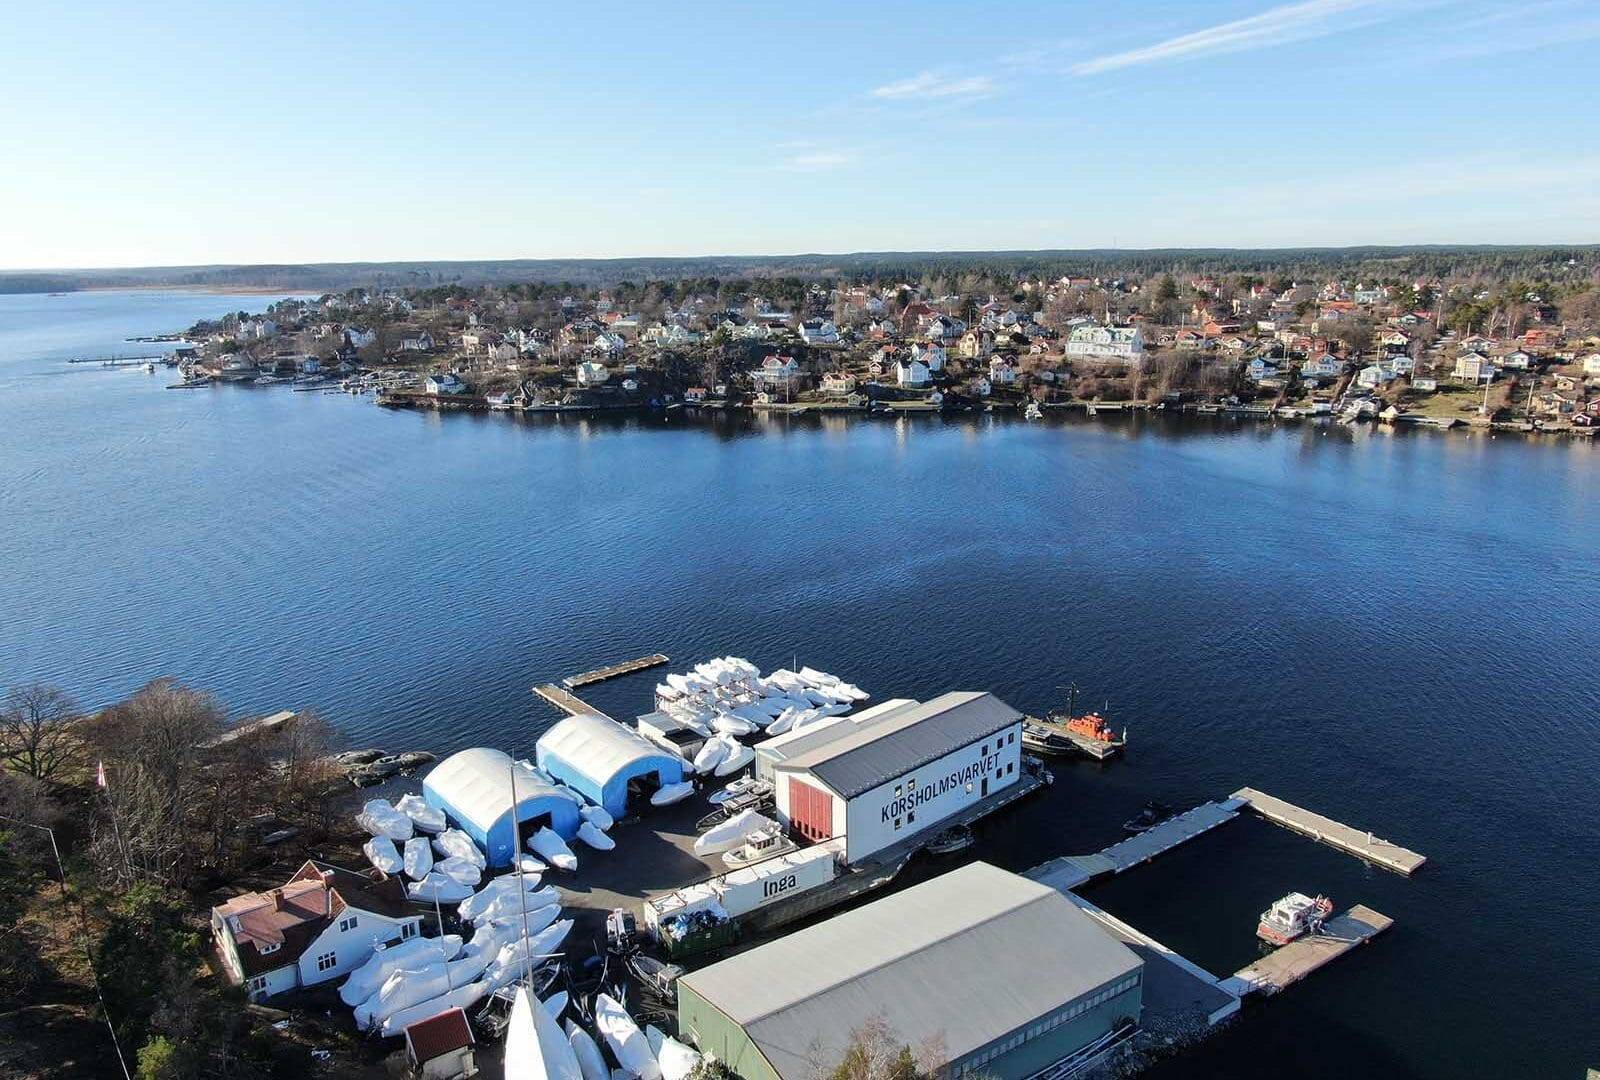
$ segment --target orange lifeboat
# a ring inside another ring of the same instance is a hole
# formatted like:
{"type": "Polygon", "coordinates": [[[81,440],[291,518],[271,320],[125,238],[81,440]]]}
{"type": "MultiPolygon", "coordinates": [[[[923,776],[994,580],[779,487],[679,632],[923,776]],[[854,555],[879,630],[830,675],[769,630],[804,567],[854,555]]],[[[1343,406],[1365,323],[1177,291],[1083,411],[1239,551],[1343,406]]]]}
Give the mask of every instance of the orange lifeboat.
{"type": "Polygon", "coordinates": [[[1092,740],[1109,744],[1119,742],[1118,738],[1103,718],[1097,712],[1068,718],[1063,725],[1067,730],[1092,740]]]}

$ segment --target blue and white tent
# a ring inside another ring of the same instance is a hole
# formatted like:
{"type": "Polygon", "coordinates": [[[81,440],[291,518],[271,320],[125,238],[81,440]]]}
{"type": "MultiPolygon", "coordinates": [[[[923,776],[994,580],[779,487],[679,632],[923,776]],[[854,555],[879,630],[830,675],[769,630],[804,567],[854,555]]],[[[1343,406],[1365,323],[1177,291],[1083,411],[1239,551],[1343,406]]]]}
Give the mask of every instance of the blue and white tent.
{"type": "Polygon", "coordinates": [[[508,754],[489,748],[473,748],[456,753],[438,764],[423,781],[424,800],[442,811],[483,849],[491,867],[508,865],[519,849],[518,826],[524,836],[545,824],[564,837],[573,838],[580,824],[579,808],[571,798],[536,777],[526,765],[514,765],[508,754]],[[515,807],[513,812],[513,785],[515,789],[515,807]]]}
{"type": "Polygon", "coordinates": [[[613,721],[594,715],[575,715],[560,721],[537,741],[536,753],[538,766],[556,780],[567,785],[617,818],[626,816],[630,782],[644,780],[645,793],[683,781],[686,770],[683,759],[613,721]]]}

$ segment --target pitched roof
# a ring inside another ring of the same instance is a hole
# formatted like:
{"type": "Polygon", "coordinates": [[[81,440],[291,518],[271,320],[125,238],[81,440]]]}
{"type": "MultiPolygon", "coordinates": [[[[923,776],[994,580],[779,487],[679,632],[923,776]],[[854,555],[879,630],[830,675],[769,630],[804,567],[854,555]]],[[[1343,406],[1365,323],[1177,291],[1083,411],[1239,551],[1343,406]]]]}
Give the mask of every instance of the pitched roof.
{"type": "Polygon", "coordinates": [[[900,1040],[914,1046],[930,1036],[942,1038],[947,1061],[953,1061],[1141,968],[1140,958],[1057,891],[980,861],[682,977],[681,983],[740,1025],[784,1079],[811,1076],[840,1049],[819,1043],[830,1038],[838,1043],[867,1016],[880,1013],[900,1040]]]}
{"type": "Polygon", "coordinates": [[[246,977],[293,964],[325,928],[349,907],[400,919],[416,913],[407,900],[403,884],[398,879],[352,871],[309,860],[279,889],[241,894],[213,908],[213,916],[227,922],[237,946],[240,965],[246,977]]]}
{"type": "Polygon", "coordinates": [[[411,1057],[418,1063],[425,1063],[444,1054],[473,1045],[473,1036],[464,1011],[456,1006],[429,1018],[411,1024],[404,1031],[411,1057]]]}
{"type": "Polygon", "coordinates": [[[779,767],[785,770],[802,769],[809,770],[845,799],[853,797],[1019,721],[1022,714],[988,692],[950,692],[787,759],[779,767]]]}

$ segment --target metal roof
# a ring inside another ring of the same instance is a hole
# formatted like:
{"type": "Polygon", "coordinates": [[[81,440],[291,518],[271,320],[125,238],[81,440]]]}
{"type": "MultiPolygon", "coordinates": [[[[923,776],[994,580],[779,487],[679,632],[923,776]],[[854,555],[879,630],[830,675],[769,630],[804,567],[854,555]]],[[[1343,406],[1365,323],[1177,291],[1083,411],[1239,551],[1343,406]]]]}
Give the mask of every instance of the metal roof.
{"type": "Polygon", "coordinates": [[[1143,961],[1057,891],[980,861],[682,977],[679,981],[739,1025],[783,1078],[804,1078],[832,1067],[851,1030],[875,1014],[883,1016],[898,1041],[915,1046],[930,1038],[942,1039],[947,1061],[954,1061],[1139,969],[1143,961]]]}
{"type": "Polygon", "coordinates": [[[988,692],[950,692],[912,708],[898,710],[877,722],[783,760],[778,766],[784,770],[808,769],[843,798],[852,798],[1021,720],[1022,714],[988,692]]]}
{"type": "Polygon", "coordinates": [[[765,751],[772,760],[784,760],[840,738],[854,730],[852,726],[861,727],[882,721],[904,709],[913,707],[918,703],[913,699],[890,699],[858,712],[822,718],[806,725],[799,731],[791,730],[753,744],[758,753],[765,751]]]}

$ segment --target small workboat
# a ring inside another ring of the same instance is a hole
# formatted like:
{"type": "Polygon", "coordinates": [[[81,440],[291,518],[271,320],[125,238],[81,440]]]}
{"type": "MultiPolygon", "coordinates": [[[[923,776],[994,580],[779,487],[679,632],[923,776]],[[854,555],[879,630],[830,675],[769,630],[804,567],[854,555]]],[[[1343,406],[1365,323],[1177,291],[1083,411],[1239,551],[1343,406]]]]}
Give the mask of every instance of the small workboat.
{"type": "Polygon", "coordinates": [[[1333,910],[1332,901],[1324,896],[1310,897],[1298,892],[1292,892],[1276,902],[1261,915],[1257,930],[1257,937],[1274,945],[1284,946],[1306,934],[1318,932],[1333,910]]]}
{"type": "Polygon", "coordinates": [[[973,844],[975,840],[974,834],[970,828],[958,825],[939,833],[926,845],[925,850],[931,855],[942,855],[954,853],[965,849],[973,844]]]}
{"type": "Polygon", "coordinates": [[[1166,804],[1153,800],[1146,803],[1137,815],[1122,824],[1124,831],[1131,833],[1141,833],[1166,820],[1174,815],[1174,808],[1166,804]]]}
{"type": "Polygon", "coordinates": [[[1022,739],[1025,748],[1039,754],[1056,756],[1070,753],[1075,750],[1074,744],[1064,736],[1045,724],[1026,719],[1023,724],[1022,739]]]}
{"type": "Polygon", "coordinates": [[[743,844],[722,854],[722,862],[731,869],[737,869],[781,855],[798,850],[797,845],[786,836],[781,826],[775,824],[748,835],[743,844]]]}

